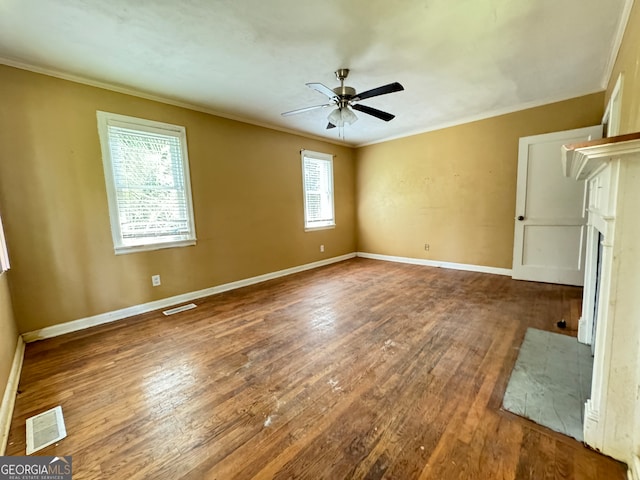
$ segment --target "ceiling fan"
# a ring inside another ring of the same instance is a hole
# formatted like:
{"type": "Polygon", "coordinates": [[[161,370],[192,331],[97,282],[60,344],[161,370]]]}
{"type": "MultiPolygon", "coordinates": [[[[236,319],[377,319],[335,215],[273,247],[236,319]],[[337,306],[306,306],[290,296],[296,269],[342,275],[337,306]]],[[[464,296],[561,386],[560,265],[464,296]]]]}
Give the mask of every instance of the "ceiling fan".
{"type": "Polygon", "coordinates": [[[404,90],[403,86],[397,82],[392,83],[359,93],[353,88],[343,84],[349,73],[349,69],[340,69],[335,72],[336,77],[340,82],[340,86],[332,89],[321,83],[306,83],[307,86],[327,96],[331,101],[330,103],[298,109],[282,113],[282,117],[301,113],[313,110],[336,106],[337,108],[329,114],[327,129],[338,127],[342,127],[346,124],[352,124],[358,119],[352,109],[371,115],[387,122],[395,118],[395,115],[370,107],[357,103],[365,99],[404,90]]]}

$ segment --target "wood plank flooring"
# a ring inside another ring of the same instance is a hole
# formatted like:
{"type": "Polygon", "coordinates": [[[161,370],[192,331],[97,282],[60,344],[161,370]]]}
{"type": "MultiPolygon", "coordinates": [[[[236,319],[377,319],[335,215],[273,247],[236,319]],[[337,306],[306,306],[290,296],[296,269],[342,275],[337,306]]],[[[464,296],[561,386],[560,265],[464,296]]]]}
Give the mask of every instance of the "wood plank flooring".
{"type": "Polygon", "coordinates": [[[27,345],[24,366],[6,454],[25,455],[25,419],[57,405],[62,405],[69,437],[37,454],[48,455],[73,455],[74,479],[536,479],[625,479],[626,466],[588,449],[576,441],[501,410],[502,397],[527,326],[555,331],[555,322],[568,316],[581,293],[579,288],[514,281],[506,277],[360,259],[352,260],[196,301],[199,308],[168,317],[156,312],[27,345]]]}

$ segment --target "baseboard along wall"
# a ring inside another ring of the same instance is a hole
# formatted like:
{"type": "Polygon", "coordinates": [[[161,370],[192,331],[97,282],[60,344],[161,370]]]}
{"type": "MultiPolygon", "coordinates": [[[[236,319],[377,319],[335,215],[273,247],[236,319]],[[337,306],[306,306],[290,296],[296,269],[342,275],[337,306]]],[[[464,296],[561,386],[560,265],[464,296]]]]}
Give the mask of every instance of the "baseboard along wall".
{"type": "Polygon", "coordinates": [[[23,340],[28,343],[77,331],[156,310],[170,307],[204,297],[248,286],[270,280],[354,258],[356,253],[347,254],[257,276],[225,284],[158,300],[80,319],[52,326],[22,334],[23,340]]]}
{"type": "Polygon", "coordinates": [[[632,461],[630,465],[628,467],[628,473],[627,471],[628,480],[640,480],[640,457],[636,456],[634,456],[632,461]]]}
{"type": "Polygon", "coordinates": [[[410,264],[434,267],[483,273],[508,276],[512,276],[512,271],[511,269],[456,263],[414,258],[385,255],[362,252],[357,252],[357,257],[387,261],[410,264]]]}
{"type": "Polygon", "coordinates": [[[10,428],[22,367],[24,356],[25,344],[22,338],[18,337],[16,348],[10,373],[0,407],[0,456],[5,455],[7,444],[10,428]]]}
{"type": "Polygon", "coordinates": [[[173,306],[200,298],[251,285],[350,259],[356,257],[442,268],[511,276],[511,270],[493,267],[454,263],[412,258],[357,252],[339,256],[241,280],[197,291],[187,293],[151,302],[76,320],[25,333],[21,336],[26,343],[54,337],[148,312],[173,306]]]}

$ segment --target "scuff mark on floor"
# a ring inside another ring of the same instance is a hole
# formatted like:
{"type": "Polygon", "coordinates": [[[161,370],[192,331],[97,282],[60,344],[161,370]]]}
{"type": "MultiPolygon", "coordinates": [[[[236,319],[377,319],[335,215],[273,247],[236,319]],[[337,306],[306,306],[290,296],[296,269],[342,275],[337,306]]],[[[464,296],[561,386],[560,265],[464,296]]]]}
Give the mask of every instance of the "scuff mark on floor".
{"type": "Polygon", "coordinates": [[[338,386],[339,382],[338,380],[330,379],[328,382],[328,383],[331,387],[333,392],[338,392],[342,390],[342,387],[338,386]]]}
{"type": "Polygon", "coordinates": [[[396,344],[393,340],[389,339],[387,339],[382,347],[382,350],[385,352],[392,348],[396,346],[396,344]]]}

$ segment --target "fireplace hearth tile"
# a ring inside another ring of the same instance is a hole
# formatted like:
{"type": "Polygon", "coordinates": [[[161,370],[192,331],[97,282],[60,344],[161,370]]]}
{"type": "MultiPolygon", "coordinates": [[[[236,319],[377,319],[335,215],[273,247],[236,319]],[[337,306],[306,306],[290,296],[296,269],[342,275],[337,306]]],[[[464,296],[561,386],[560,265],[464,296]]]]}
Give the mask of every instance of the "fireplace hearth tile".
{"type": "Polygon", "coordinates": [[[529,328],[526,334],[504,396],[502,407],[506,410],[529,419],[553,430],[583,441],[584,405],[590,393],[593,364],[590,347],[579,343],[575,337],[529,328]]]}

